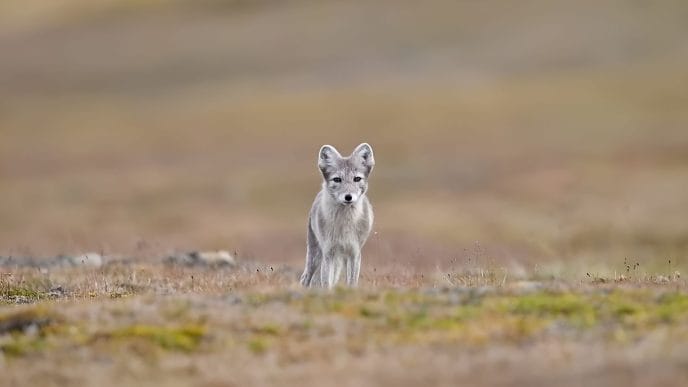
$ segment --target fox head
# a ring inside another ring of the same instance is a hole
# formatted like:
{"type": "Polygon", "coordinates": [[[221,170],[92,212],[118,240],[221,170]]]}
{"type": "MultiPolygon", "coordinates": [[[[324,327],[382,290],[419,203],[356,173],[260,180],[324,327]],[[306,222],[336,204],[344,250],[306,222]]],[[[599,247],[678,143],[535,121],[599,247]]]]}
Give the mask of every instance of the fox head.
{"type": "Polygon", "coordinates": [[[342,205],[351,205],[355,203],[366,193],[368,186],[368,178],[375,164],[373,151],[370,145],[366,143],[359,144],[350,156],[344,158],[333,146],[325,145],[320,149],[318,160],[318,165],[323,177],[323,186],[325,191],[338,203],[342,205]]]}

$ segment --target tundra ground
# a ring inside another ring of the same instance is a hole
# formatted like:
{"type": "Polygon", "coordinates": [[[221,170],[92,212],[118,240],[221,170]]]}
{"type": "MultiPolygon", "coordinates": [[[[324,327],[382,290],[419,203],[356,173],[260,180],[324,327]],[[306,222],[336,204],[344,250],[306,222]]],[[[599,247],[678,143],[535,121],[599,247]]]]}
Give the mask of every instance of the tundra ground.
{"type": "Polygon", "coordinates": [[[503,272],[480,270],[419,273],[397,269],[365,271],[360,289],[304,290],[297,283],[298,270],[266,265],[244,265],[231,269],[185,268],[129,262],[109,264],[101,268],[25,269],[3,270],[0,286],[0,366],[3,386],[25,386],[103,385],[296,386],[308,384],[357,386],[430,384],[435,385],[684,385],[688,380],[688,284],[678,275],[621,275],[615,278],[587,278],[579,280],[510,278],[503,272]]]}

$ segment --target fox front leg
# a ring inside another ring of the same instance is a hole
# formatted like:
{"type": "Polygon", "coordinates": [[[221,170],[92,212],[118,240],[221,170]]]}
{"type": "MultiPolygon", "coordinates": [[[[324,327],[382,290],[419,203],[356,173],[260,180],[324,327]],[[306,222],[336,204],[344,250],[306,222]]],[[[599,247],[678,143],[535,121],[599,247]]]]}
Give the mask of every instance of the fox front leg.
{"type": "Polygon", "coordinates": [[[312,286],[312,281],[313,277],[321,263],[322,259],[322,254],[319,247],[315,245],[309,245],[307,252],[306,266],[303,273],[301,277],[301,284],[306,287],[312,286]]]}
{"type": "Polygon", "coordinates": [[[361,258],[361,254],[357,254],[347,261],[347,285],[351,287],[357,287],[360,273],[361,258]]]}
{"type": "Polygon", "coordinates": [[[335,269],[336,262],[334,262],[334,257],[332,253],[328,251],[328,254],[324,255],[322,260],[320,269],[321,271],[321,286],[325,288],[330,289],[334,286],[335,276],[335,269]]]}
{"type": "Polygon", "coordinates": [[[322,259],[322,250],[313,231],[311,220],[309,219],[307,230],[307,251],[305,268],[300,281],[303,286],[307,287],[312,286],[312,279],[318,268],[322,259]]]}

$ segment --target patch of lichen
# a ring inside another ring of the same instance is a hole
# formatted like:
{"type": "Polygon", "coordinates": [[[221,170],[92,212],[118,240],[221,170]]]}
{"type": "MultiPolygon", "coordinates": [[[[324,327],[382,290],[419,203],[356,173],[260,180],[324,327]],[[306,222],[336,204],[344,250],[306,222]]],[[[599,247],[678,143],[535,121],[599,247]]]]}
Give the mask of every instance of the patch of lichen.
{"type": "Polygon", "coordinates": [[[0,303],[8,304],[23,303],[34,302],[50,298],[46,292],[29,286],[4,284],[6,285],[0,285],[0,303]]]}
{"type": "Polygon", "coordinates": [[[99,334],[98,338],[107,338],[118,341],[135,340],[142,340],[154,344],[162,349],[189,352],[196,350],[208,331],[205,326],[191,324],[175,327],[148,325],[134,325],[117,329],[105,334],[99,334]]]}
{"type": "Polygon", "coordinates": [[[257,336],[250,338],[247,344],[249,350],[256,354],[262,354],[266,352],[272,345],[271,341],[267,338],[263,336],[257,336]]]}
{"type": "Polygon", "coordinates": [[[680,293],[670,293],[660,296],[658,300],[657,299],[658,304],[655,317],[661,322],[670,323],[677,322],[682,320],[685,321],[688,317],[688,294],[680,293]]]}
{"type": "Polygon", "coordinates": [[[581,327],[589,327],[594,325],[597,321],[597,314],[594,305],[584,295],[569,293],[555,293],[544,292],[506,297],[495,300],[500,304],[503,309],[503,313],[531,317],[537,319],[555,320],[560,322],[564,322],[581,327]]]}
{"type": "Polygon", "coordinates": [[[50,284],[48,280],[44,278],[32,278],[27,280],[21,279],[13,280],[12,277],[2,276],[0,279],[0,304],[9,304],[34,302],[50,298],[48,290],[50,288],[50,284]]]}
{"type": "Polygon", "coordinates": [[[41,351],[47,347],[47,340],[43,337],[29,337],[25,335],[12,335],[10,339],[0,344],[0,352],[9,357],[18,357],[41,351]]]}

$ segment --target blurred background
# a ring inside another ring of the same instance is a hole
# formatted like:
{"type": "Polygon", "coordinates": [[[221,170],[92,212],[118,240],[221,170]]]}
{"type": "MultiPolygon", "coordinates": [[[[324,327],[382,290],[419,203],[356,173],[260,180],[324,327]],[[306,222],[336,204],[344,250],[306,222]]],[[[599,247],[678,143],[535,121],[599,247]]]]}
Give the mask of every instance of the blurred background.
{"type": "Polygon", "coordinates": [[[319,147],[327,142],[347,154],[363,140],[373,145],[377,162],[368,193],[377,212],[375,232],[365,250],[367,268],[390,263],[426,269],[456,262],[478,262],[527,270],[581,264],[584,270],[624,269],[624,258],[643,267],[683,264],[688,247],[688,3],[684,1],[442,1],[98,0],[3,0],[0,4],[0,254],[42,256],[90,251],[148,257],[185,249],[226,249],[255,260],[299,265],[304,260],[306,215],[321,182],[315,161],[319,147]]]}

